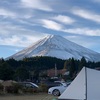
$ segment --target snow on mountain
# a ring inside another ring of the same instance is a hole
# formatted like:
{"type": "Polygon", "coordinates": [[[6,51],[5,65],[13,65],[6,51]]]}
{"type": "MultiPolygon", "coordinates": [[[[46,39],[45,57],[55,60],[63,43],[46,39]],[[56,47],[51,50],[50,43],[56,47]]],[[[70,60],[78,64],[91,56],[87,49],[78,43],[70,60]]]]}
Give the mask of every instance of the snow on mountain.
{"type": "Polygon", "coordinates": [[[88,61],[100,61],[100,54],[84,47],[70,41],[60,36],[54,35],[50,35],[42,39],[34,44],[23,50],[7,58],[7,59],[12,58],[17,59],[15,60],[20,60],[26,57],[44,56],[49,56],[58,58],[63,59],[67,59],[72,58],[72,57],[76,59],[80,59],[84,56],[88,61]]]}

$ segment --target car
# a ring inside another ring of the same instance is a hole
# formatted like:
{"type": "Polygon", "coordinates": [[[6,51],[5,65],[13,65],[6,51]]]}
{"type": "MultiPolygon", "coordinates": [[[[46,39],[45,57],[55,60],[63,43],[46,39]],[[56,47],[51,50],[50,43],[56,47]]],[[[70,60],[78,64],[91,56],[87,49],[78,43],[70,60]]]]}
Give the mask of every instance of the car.
{"type": "Polygon", "coordinates": [[[40,87],[36,84],[32,82],[20,82],[19,84],[26,88],[38,88],[40,87]]]}
{"type": "Polygon", "coordinates": [[[52,87],[48,89],[48,94],[53,94],[54,96],[58,96],[62,94],[70,84],[70,82],[66,83],[67,82],[58,82],[60,83],[59,86],[52,87]]]}

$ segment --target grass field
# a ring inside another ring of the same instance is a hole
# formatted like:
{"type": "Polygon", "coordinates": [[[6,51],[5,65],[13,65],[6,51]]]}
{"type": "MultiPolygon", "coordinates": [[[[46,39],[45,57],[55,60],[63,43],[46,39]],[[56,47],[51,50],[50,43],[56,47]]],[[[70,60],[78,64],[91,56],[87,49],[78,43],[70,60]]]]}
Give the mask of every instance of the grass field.
{"type": "Polygon", "coordinates": [[[57,97],[55,97],[51,95],[49,95],[45,93],[38,93],[40,94],[35,94],[31,95],[33,94],[29,95],[28,94],[26,95],[4,95],[0,96],[0,100],[57,100],[57,97]]]}

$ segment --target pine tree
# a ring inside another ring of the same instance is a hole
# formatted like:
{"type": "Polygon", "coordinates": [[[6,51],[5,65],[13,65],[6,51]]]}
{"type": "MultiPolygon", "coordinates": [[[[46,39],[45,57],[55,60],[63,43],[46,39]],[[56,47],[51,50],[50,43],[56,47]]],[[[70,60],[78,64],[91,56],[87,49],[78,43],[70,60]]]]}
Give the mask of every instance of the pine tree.
{"type": "Polygon", "coordinates": [[[71,78],[75,77],[76,71],[75,61],[74,58],[72,58],[70,68],[70,76],[71,78]]]}
{"type": "Polygon", "coordinates": [[[86,67],[87,62],[85,58],[83,57],[82,56],[79,66],[79,71],[84,67],[86,67]]]}

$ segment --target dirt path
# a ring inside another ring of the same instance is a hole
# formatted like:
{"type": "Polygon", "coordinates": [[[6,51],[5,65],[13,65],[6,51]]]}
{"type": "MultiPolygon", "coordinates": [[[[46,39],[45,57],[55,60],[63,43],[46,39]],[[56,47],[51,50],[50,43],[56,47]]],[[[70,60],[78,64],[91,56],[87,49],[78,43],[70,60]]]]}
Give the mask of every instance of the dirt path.
{"type": "Polygon", "coordinates": [[[45,93],[40,93],[42,94],[38,94],[28,95],[12,95],[0,96],[0,100],[58,100],[55,98],[58,98],[51,95],[49,95],[45,93]]]}

